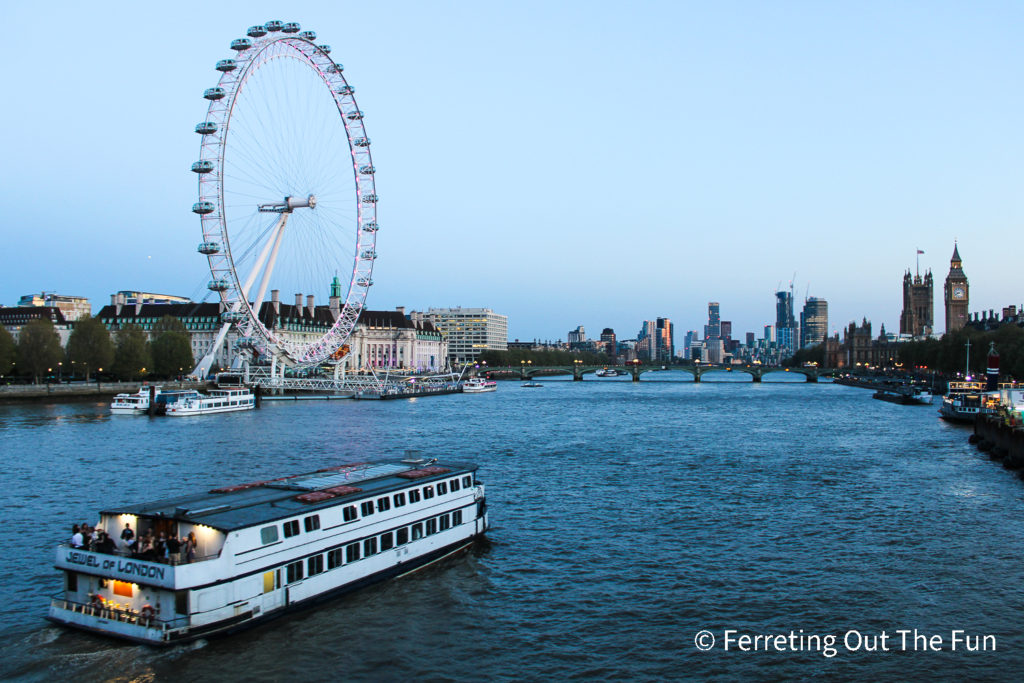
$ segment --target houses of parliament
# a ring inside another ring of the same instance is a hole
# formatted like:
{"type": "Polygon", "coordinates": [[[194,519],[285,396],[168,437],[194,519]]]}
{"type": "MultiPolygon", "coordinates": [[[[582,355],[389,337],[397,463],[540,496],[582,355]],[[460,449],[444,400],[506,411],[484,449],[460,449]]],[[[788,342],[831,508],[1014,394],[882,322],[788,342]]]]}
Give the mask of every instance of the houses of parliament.
{"type": "MultiPolygon", "coordinates": [[[[900,334],[915,337],[930,336],[934,330],[933,301],[933,278],[930,270],[922,277],[919,272],[912,276],[908,269],[903,278],[903,309],[900,319],[900,334]]],[[[945,321],[945,331],[948,332],[963,328],[968,323],[969,289],[968,280],[963,270],[962,261],[955,245],[944,287],[945,321]]]]}

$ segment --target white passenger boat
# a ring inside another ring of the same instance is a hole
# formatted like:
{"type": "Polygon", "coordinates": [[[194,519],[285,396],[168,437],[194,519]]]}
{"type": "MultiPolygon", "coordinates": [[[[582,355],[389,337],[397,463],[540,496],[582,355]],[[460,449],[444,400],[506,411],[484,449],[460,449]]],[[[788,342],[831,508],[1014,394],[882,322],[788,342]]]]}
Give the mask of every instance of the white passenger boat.
{"type": "Polygon", "coordinates": [[[97,526],[117,538],[127,522],[139,537],[146,532],[195,538],[195,551],[166,559],[127,554],[123,548],[112,554],[60,546],[56,553],[56,568],[63,572],[64,591],[51,601],[47,618],[60,624],[149,644],[177,643],[247,627],[340,593],[415,570],[466,548],[488,527],[484,485],[476,480],[476,465],[419,460],[345,465],[277,479],[214,489],[209,492],[144,504],[111,508],[101,513],[97,526]]]}
{"type": "Polygon", "coordinates": [[[119,393],[113,399],[111,405],[111,414],[132,415],[145,415],[149,410],[151,391],[158,397],[161,393],[161,387],[149,385],[144,383],[137,392],[131,394],[127,393],[119,393]]]}
{"type": "Polygon", "coordinates": [[[211,390],[207,396],[197,393],[193,396],[187,396],[173,403],[167,405],[165,415],[170,416],[186,416],[249,410],[255,408],[255,396],[248,388],[239,389],[221,389],[211,390]]]}
{"type": "Polygon", "coordinates": [[[463,393],[480,393],[496,391],[498,383],[494,380],[489,380],[477,377],[473,377],[465,381],[462,386],[463,393]]]}

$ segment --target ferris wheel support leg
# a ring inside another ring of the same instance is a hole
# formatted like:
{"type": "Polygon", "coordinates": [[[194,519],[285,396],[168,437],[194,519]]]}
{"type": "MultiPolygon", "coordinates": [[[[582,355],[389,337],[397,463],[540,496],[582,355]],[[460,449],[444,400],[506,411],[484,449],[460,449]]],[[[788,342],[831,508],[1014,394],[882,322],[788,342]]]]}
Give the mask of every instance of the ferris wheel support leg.
{"type": "Polygon", "coordinates": [[[216,355],[223,344],[228,331],[232,323],[225,323],[222,326],[214,342],[207,353],[201,360],[194,370],[192,374],[201,380],[207,376],[214,362],[216,355]]]}
{"type": "MultiPolygon", "coordinates": [[[[254,301],[258,311],[261,305],[267,289],[272,271],[275,265],[284,230],[289,214],[282,213],[274,232],[273,240],[268,240],[268,244],[265,248],[260,260],[256,267],[261,267],[268,248],[273,245],[269,260],[264,270],[257,296],[254,301]]],[[[250,283],[246,287],[246,296],[248,294],[250,283]]],[[[255,269],[250,277],[254,279],[256,270],[255,269]]]]}

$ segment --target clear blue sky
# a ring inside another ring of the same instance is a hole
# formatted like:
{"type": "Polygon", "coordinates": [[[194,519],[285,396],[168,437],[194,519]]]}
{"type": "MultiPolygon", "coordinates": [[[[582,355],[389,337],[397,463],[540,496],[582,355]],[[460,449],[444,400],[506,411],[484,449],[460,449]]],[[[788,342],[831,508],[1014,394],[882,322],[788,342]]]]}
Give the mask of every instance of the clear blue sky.
{"type": "Polygon", "coordinates": [[[190,208],[197,191],[189,166],[199,155],[193,127],[206,113],[201,91],[217,82],[212,66],[249,25],[276,19],[299,22],[332,46],[357,94],[374,146],[382,228],[369,307],[485,306],[508,315],[510,338],[560,338],[581,323],[594,338],[608,325],[622,337],[635,336],[643,319],[670,316],[678,331],[703,328],[708,300],[717,300],[738,337],[774,320],[774,289],[794,277],[798,301],[807,293],[828,299],[832,330],[863,316],[897,330],[903,272],[922,248],[921,266],[936,271],[936,327],[943,329],[941,287],[956,237],[970,282],[972,311],[1024,301],[1018,282],[1022,205],[1021,46],[1024,4],[1016,2],[588,2],[575,2],[14,3],[8,9],[0,52],[7,103],[0,114],[4,248],[0,304],[43,289],[91,297],[97,309],[119,289],[143,289],[202,298],[209,273],[195,249],[201,229],[190,208]]]}

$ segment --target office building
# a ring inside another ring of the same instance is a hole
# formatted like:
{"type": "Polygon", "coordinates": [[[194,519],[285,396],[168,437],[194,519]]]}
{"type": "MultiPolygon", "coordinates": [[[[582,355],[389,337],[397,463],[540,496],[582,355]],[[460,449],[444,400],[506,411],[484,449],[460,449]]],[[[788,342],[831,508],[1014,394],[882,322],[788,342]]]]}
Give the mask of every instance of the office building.
{"type": "Polygon", "coordinates": [[[92,316],[91,305],[88,298],[58,294],[50,292],[42,292],[38,295],[24,295],[19,299],[18,307],[52,307],[60,310],[64,321],[72,322],[92,316]]]}
{"type": "Polygon", "coordinates": [[[424,315],[424,319],[432,323],[444,336],[448,343],[448,354],[453,367],[467,363],[475,362],[481,353],[488,350],[503,351],[507,350],[508,325],[507,316],[495,313],[490,308],[430,308],[424,315]]]}
{"type": "Polygon", "coordinates": [[[806,300],[800,319],[800,348],[806,348],[823,343],[827,335],[828,329],[828,305],[826,300],[816,297],[811,297],[806,300]]]}

